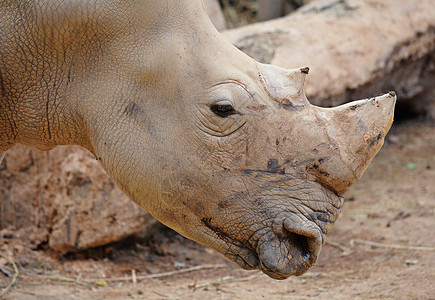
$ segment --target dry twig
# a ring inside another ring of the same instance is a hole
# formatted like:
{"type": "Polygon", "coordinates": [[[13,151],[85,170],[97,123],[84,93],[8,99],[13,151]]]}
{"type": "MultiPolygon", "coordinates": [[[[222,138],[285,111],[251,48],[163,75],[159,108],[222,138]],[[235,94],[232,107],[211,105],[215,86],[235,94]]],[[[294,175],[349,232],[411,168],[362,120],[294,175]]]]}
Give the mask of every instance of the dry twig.
{"type": "MultiPolygon", "coordinates": [[[[223,268],[227,266],[223,264],[216,264],[214,265],[200,265],[173,271],[166,272],[146,275],[139,276],[137,275],[135,276],[136,282],[139,280],[150,279],[171,276],[179,274],[191,272],[199,270],[208,269],[212,269],[223,268]]],[[[74,282],[78,284],[86,284],[100,282],[102,279],[107,282],[124,281],[132,281],[132,276],[110,278],[78,279],[71,278],[58,275],[35,275],[38,277],[44,279],[61,281],[70,282],[74,282]]],[[[36,276],[32,274],[33,279],[36,276]]]]}
{"type": "Polygon", "coordinates": [[[353,239],[352,241],[351,239],[351,245],[358,244],[360,244],[374,247],[385,248],[395,249],[402,250],[423,251],[435,251],[435,247],[431,247],[413,246],[402,245],[388,244],[384,244],[370,241],[357,239],[353,239]]]}
{"type": "Polygon", "coordinates": [[[6,288],[4,288],[2,292],[0,294],[0,298],[2,298],[9,290],[15,283],[19,275],[19,271],[17,267],[17,266],[13,260],[7,257],[0,253],[0,256],[7,260],[7,261],[11,263],[14,269],[14,273],[13,277],[11,281],[6,288]]]}

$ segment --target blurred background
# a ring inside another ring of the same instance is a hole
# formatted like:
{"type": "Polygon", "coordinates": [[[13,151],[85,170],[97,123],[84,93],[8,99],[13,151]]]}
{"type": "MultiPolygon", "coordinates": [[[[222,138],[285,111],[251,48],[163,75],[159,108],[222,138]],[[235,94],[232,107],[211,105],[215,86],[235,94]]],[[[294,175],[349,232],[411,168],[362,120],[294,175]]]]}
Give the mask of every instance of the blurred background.
{"type": "Polygon", "coordinates": [[[204,0],[205,4],[208,10],[209,15],[212,17],[216,27],[220,30],[238,27],[255,22],[268,20],[283,16],[308,3],[314,0],[218,0],[204,0]]]}

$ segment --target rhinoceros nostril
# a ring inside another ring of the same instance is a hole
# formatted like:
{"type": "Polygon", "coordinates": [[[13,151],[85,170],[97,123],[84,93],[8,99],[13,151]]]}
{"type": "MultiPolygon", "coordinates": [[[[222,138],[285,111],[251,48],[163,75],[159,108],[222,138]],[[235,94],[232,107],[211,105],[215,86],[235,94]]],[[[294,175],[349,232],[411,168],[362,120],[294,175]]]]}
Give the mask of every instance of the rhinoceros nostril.
{"type": "Polygon", "coordinates": [[[288,240],[295,245],[300,252],[301,257],[299,257],[300,260],[304,262],[308,263],[311,267],[312,259],[309,249],[307,237],[302,235],[291,232],[288,232],[287,235],[288,240]]]}
{"type": "Polygon", "coordinates": [[[321,249],[323,240],[321,231],[319,227],[313,223],[304,221],[302,225],[301,222],[293,222],[289,219],[287,219],[283,222],[283,226],[288,233],[289,238],[295,239],[299,249],[301,249],[301,255],[300,259],[302,264],[304,264],[307,269],[313,265],[317,259],[321,249]],[[296,227],[295,224],[299,224],[296,227]]]}
{"type": "Polygon", "coordinates": [[[310,245],[310,239],[309,237],[286,230],[286,237],[289,243],[293,245],[296,251],[292,253],[295,272],[294,275],[299,276],[306,272],[313,265],[316,260],[315,254],[311,252],[310,245]]]}

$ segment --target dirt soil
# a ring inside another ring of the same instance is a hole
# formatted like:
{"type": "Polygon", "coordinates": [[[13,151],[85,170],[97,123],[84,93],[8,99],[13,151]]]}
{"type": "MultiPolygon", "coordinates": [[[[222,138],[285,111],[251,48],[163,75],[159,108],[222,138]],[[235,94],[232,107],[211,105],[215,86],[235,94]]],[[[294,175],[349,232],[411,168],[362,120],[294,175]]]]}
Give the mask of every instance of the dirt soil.
{"type": "Polygon", "coordinates": [[[19,270],[19,277],[3,299],[213,299],[435,299],[435,125],[413,121],[395,126],[390,133],[388,141],[362,178],[349,192],[340,217],[330,235],[316,266],[301,277],[293,277],[283,281],[275,281],[257,271],[243,271],[211,249],[192,242],[168,230],[162,230],[147,241],[129,240],[124,243],[58,258],[47,250],[31,250],[14,238],[12,232],[2,232],[0,239],[0,293],[12,282],[15,271],[12,261],[19,270]]]}

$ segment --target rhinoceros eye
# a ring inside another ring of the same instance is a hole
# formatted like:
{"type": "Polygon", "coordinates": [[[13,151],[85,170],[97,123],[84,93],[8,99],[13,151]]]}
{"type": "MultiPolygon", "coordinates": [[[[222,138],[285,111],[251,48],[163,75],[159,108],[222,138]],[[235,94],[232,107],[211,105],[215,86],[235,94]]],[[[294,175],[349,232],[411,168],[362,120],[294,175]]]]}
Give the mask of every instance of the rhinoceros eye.
{"type": "Polygon", "coordinates": [[[223,104],[218,103],[210,106],[211,111],[220,117],[227,117],[231,115],[236,113],[236,111],[231,104],[227,103],[221,103],[223,104]]]}

